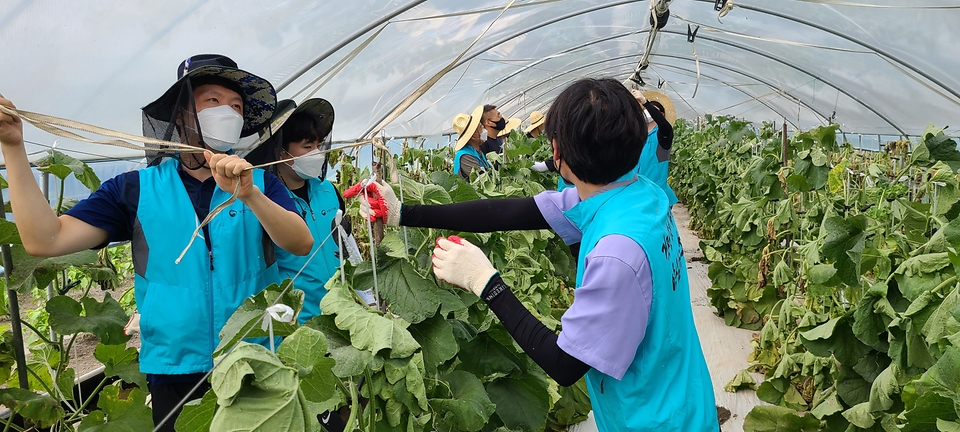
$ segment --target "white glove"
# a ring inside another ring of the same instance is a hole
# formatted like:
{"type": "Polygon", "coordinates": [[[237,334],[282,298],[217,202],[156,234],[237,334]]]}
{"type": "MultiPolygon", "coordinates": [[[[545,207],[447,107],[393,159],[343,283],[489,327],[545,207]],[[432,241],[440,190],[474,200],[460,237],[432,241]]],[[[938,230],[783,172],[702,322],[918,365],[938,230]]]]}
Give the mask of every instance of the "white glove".
{"type": "Polygon", "coordinates": [[[360,203],[360,213],[362,217],[369,219],[372,213],[375,217],[381,218],[385,215],[385,219],[388,226],[398,226],[400,221],[400,214],[401,204],[391,186],[383,181],[370,184],[366,189],[361,191],[359,195],[360,203]],[[367,196],[369,193],[370,199],[375,201],[374,207],[373,211],[367,196]]]}
{"type": "Polygon", "coordinates": [[[456,236],[451,236],[452,241],[445,238],[438,239],[432,259],[434,272],[439,279],[468,290],[479,296],[482,292],[492,277],[498,273],[480,248],[456,236]]]}
{"type": "Polygon", "coordinates": [[[540,172],[547,172],[548,168],[545,162],[535,162],[531,168],[532,170],[540,172]]]}

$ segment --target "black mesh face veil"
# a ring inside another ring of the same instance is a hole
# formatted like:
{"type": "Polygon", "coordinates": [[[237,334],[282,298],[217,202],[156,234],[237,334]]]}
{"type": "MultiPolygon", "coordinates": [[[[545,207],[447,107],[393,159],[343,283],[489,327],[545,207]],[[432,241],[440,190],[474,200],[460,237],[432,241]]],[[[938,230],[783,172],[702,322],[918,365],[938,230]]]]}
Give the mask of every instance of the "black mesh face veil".
{"type": "MultiPolygon", "coordinates": [[[[192,85],[190,79],[182,81],[171,111],[169,120],[163,120],[150,116],[144,111],[142,115],[143,121],[143,135],[147,137],[185,144],[199,148],[204,148],[201,132],[197,116],[192,85]]],[[[207,166],[202,153],[186,153],[182,154],[172,149],[168,151],[161,150],[157,151],[147,150],[145,155],[150,166],[159,164],[163,158],[170,157],[178,159],[185,168],[192,170],[200,169],[207,166]]]]}

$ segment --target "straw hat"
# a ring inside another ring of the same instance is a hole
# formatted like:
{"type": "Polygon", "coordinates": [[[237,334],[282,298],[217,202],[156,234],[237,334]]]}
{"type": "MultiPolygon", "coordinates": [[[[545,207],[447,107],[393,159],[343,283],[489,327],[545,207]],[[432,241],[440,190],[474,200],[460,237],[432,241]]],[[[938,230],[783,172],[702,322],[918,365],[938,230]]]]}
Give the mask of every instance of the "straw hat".
{"type": "Polygon", "coordinates": [[[511,131],[519,127],[522,122],[522,120],[518,118],[511,118],[506,121],[505,128],[498,133],[498,137],[509,135],[511,131]]]}
{"type": "Polygon", "coordinates": [[[524,131],[524,133],[529,134],[533,130],[545,123],[545,117],[542,112],[538,111],[532,111],[529,118],[530,124],[524,131]]]}
{"type": "Polygon", "coordinates": [[[477,106],[470,115],[461,113],[454,118],[452,126],[455,132],[459,135],[454,150],[457,151],[465,146],[473,136],[480,125],[483,112],[483,106],[477,106]]]}
{"type": "Polygon", "coordinates": [[[648,102],[657,102],[663,106],[664,110],[664,116],[671,125],[675,124],[677,117],[676,111],[673,103],[664,93],[654,90],[642,91],[643,96],[647,99],[648,102]]]}

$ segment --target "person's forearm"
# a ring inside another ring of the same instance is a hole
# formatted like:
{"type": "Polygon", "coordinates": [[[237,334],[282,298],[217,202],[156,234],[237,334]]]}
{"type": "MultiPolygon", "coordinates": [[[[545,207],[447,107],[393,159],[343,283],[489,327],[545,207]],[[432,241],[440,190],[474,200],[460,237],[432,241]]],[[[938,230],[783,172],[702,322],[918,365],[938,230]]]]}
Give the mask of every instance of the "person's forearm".
{"type": "Polygon", "coordinates": [[[10,200],[19,234],[27,253],[36,256],[55,256],[60,254],[58,241],[62,226],[60,221],[41,191],[31,169],[24,146],[21,144],[17,146],[3,145],[2,150],[6,166],[10,200]]]}
{"type": "Polygon", "coordinates": [[[300,216],[285,209],[271,200],[258,190],[249,197],[242,200],[254,213],[272,240],[281,248],[295,255],[307,255],[312,248],[314,240],[307,226],[300,216]]]}
{"type": "Polygon", "coordinates": [[[517,230],[528,230],[551,229],[540,211],[533,197],[523,198],[485,199],[443,205],[401,205],[400,226],[433,228],[472,232],[487,232],[517,230]]]}
{"type": "Polygon", "coordinates": [[[501,321],[506,329],[529,356],[553,379],[563,386],[573,385],[589,371],[590,366],[562,350],[558,344],[558,336],[532,315],[497,274],[490,279],[480,296],[501,321]]]}

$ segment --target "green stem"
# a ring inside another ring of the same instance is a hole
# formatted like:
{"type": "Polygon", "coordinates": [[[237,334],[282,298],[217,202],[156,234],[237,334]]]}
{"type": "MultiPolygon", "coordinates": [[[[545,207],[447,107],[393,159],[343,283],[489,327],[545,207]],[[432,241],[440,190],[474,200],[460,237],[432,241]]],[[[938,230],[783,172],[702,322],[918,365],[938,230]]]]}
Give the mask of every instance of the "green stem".
{"type": "Polygon", "coordinates": [[[31,368],[27,367],[26,369],[28,373],[32,375],[40,384],[43,388],[48,394],[52,395],[56,394],[47,385],[31,368]]]}
{"type": "Polygon", "coordinates": [[[358,412],[360,411],[359,396],[355,383],[351,380],[349,384],[349,390],[351,401],[351,411],[345,426],[345,431],[353,431],[357,429],[356,424],[358,421],[358,412]]]}
{"type": "Polygon", "coordinates": [[[48,338],[40,331],[28,322],[26,321],[21,321],[21,325],[22,324],[27,327],[31,330],[44,342],[53,345],[57,343],[52,341],[48,338]]]}
{"type": "Polygon", "coordinates": [[[78,416],[82,414],[84,410],[92,401],[94,397],[98,396],[103,387],[104,387],[108,381],[108,379],[106,376],[98,385],[95,389],[87,398],[78,408],[76,412],[69,417],[65,422],[72,422],[78,420],[78,416]]]}
{"type": "Polygon", "coordinates": [[[370,372],[369,368],[365,370],[366,381],[370,387],[370,391],[367,408],[369,417],[367,421],[367,431],[376,431],[376,413],[377,405],[376,401],[377,395],[373,394],[372,387],[373,380],[370,372]]]}
{"type": "Polygon", "coordinates": [[[65,178],[61,180],[60,179],[59,193],[58,200],[56,208],[56,211],[57,215],[61,215],[62,213],[61,209],[64,198],[64,194],[65,178]]]}

